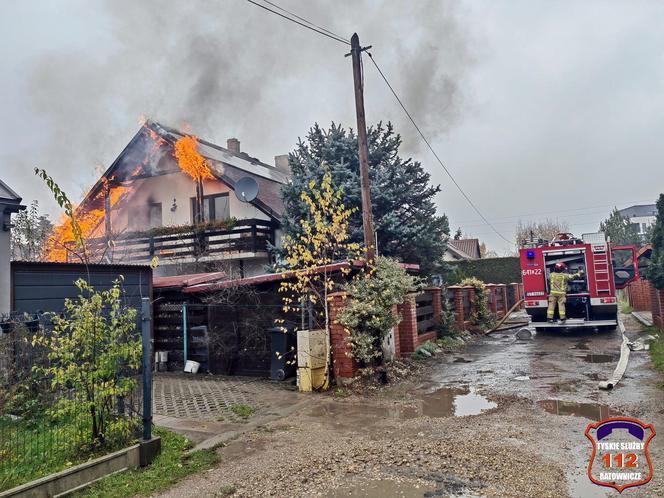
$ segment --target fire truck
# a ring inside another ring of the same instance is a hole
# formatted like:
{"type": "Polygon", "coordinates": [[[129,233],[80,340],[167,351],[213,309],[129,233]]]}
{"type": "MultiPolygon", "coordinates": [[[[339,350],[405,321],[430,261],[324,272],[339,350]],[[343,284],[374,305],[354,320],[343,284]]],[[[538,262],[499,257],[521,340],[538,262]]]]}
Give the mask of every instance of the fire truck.
{"type": "Polygon", "coordinates": [[[618,302],[616,291],[625,287],[639,276],[635,246],[612,246],[603,232],[583,234],[580,239],[569,233],[558,234],[552,241],[534,240],[525,241],[520,251],[520,262],[524,292],[525,307],[536,330],[551,328],[560,328],[571,329],[579,327],[588,327],[600,330],[614,330],[618,324],[618,302]],[[583,271],[582,277],[569,282],[568,287],[566,307],[567,321],[563,324],[559,323],[557,308],[553,323],[547,323],[547,312],[549,292],[549,276],[557,263],[565,263],[572,274],[583,271]]]}

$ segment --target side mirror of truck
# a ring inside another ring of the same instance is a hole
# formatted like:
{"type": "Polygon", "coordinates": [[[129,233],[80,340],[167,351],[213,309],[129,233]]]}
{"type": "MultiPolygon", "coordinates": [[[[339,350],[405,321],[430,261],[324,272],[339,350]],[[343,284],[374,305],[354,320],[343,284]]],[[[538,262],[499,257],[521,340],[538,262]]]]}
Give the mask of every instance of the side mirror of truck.
{"type": "Polygon", "coordinates": [[[612,248],[611,253],[611,257],[613,265],[613,273],[615,289],[623,289],[631,282],[635,280],[639,277],[638,267],[638,263],[636,255],[636,246],[621,246],[612,248]]]}

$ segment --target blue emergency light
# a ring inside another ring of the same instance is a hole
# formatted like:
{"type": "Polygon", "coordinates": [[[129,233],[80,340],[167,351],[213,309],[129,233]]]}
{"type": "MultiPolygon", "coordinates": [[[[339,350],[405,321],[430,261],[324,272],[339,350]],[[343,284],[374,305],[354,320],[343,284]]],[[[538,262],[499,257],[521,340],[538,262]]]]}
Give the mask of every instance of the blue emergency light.
{"type": "Polygon", "coordinates": [[[535,257],[535,251],[529,250],[526,254],[528,259],[534,259],[535,257]]]}

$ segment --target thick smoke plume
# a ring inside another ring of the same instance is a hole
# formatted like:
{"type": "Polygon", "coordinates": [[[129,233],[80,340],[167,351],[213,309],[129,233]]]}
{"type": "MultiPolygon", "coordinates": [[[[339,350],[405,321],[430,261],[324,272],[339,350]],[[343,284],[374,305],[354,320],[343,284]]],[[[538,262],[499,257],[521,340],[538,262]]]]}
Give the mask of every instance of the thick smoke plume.
{"type": "MultiPolygon", "coordinates": [[[[108,0],[104,5],[108,22],[108,44],[64,52],[55,50],[34,61],[30,81],[31,105],[47,122],[51,131],[48,147],[37,157],[23,158],[48,168],[75,197],[98,177],[94,165],[108,166],[138,129],[141,114],[174,127],[189,127],[191,131],[224,146],[227,137],[236,136],[242,141],[242,149],[268,163],[274,155],[287,152],[315,120],[325,125],[333,120],[355,128],[351,66],[345,46],[289,23],[244,1],[202,0],[179,2],[108,0]]],[[[407,2],[382,1],[299,2],[280,0],[282,5],[349,38],[353,31],[360,33],[363,45],[373,44],[372,51],[414,115],[431,135],[443,133],[458,120],[462,109],[463,80],[472,58],[465,27],[458,21],[463,17],[456,2],[407,2]]],[[[395,120],[411,152],[417,148],[413,132],[367,58],[365,62],[365,92],[368,121],[395,120]]]]}

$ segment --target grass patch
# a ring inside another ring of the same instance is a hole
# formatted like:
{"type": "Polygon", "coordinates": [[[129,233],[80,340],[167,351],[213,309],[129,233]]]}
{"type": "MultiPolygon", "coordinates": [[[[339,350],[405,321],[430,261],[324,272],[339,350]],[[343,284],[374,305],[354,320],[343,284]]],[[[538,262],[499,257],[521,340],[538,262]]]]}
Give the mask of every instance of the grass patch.
{"type": "Polygon", "coordinates": [[[0,492],[60,471],[70,467],[115,451],[129,445],[134,444],[133,440],[126,441],[109,438],[104,446],[96,448],[91,447],[91,432],[90,421],[84,416],[65,421],[58,421],[44,415],[30,418],[11,418],[7,416],[0,416],[0,492]]]}
{"type": "Polygon", "coordinates": [[[630,314],[634,311],[632,307],[630,306],[628,301],[621,301],[620,304],[620,309],[621,313],[626,314],[630,314]]]}
{"type": "Polygon", "coordinates": [[[236,489],[235,485],[230,484],[230,485],[223,485],[215,495],[215,497],[221,498],[231,496],[236,493],[236,489]]]}
{"type": "MultiPolygon", "coordinates": [[[[649,327],[643,327],[644,332],[648,333],[656,337],[656,339],[650,343],[650,354],[651,360],[654,366],[660,373],[664,374],[664,335],[658,327],[653,326],[649,327]]],[[[664,382],[660,382],[659,386],[664,389],[664,382]]]]}
{"type": "Polygon", "coordinates": [[[250,405],[244,404],[235,404],[230,407],[230,409],[233,413],[239,417],[245,420],[252,416],[255,413],[256,409],[250,405]]]}
{"type": "Polygon", "coordinates": [[[155,428],[154,434],[162,438],[162,449],[161,453],[150,466],[132,470],[106,478],[76,495],[80,497],[110,498],[132,496],[149,496],[164,490],[170,487],[187,476],[207,469],[215,465],[220,459],[214,450],[204,450],[186,454],[191,444],[186,438],[161,428],[155,428]]]}

